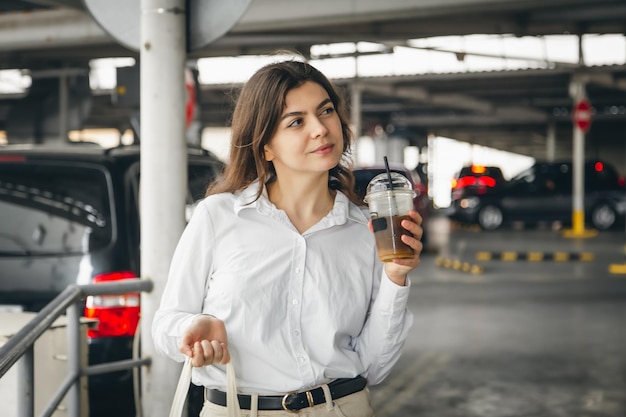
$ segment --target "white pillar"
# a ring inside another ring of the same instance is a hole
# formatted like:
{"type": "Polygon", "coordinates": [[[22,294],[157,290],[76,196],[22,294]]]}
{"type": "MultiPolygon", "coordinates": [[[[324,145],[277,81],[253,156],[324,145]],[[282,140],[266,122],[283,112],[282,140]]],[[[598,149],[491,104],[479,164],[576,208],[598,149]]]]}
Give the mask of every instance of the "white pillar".
{"type": "Polygon", "coordinates": [[[408,139],[398,136],[390,136],[388,142],[388,156],[389,162],[393,162],[397,163],[404,164],[404,153],[405,149],[409,144],[408,139]]]}
{"type": "Polygon", "coordinates": [[[556,142],[556,128],[554,122],[550,122],[547,129],[546,146],[546,157],[547,161],[552,162],[555,160],[556,142]]]}
{"type": "Polygon", "coordinates": [[[401,136],[395,135],[392,133],[389,134],[381,128],[380,130],[374,138],[375,150],[375,164],[382,164],[385,156],[387,156],[389,163],[397,163],[404,164],[404,150],[409,145],[409,141],[401,136]]]}
{"type": "Polygon", "coordinates": [[[351,104],[350,108],[351,112],[351,120],[352,130],[354,135],[354,139],[353,160],[356,162],[358,158],[357,152],[357,148],[356,144],[361,136],[362,125],[361,110],[361,105],[362,91],[360,87],[359,82],[355,79],[351,86],[351,104]]]}
{"type": "Polygon", "coordinates": [[[64,143],[68,141],[69,111],[69,102],[68,79],[68,75],[61,73],[59,76],[59,116],[58,120],[59,124],[59,137],[60,143],[64,143]]]}
{"type": "MultiPolygon", "coordinates": [[[[584,192],[584,145],[585,133],[578,127],[577,123],[573,123],[573,174],[572,231],[573,235],[585,235],[584,192]]],[[[577,79],[573,79],[570,84],[570,94],[575,105],[586,97],[586,91],[585,82],[577,79]]]]}
{"type": "Polygon", "coordinates": [[[383,164],[383,157],[388,154],[388,143],[389,139],[387,134],[381,126],[377,126],[375,130],[375,136],[373,137],[374,145],[374,164],[383,164]]]}
{"type": "Polygon", "coordinates": [[[152,366],[143,370],[142,387],[142,416],[159,417],[168,417],[181,367],[170,359],[155,354],[150,328],[166,281],[172,255],[185,224],[186,169],[184,68],[186,59],[185,0],[141,0],[140,99],[141,183],[140,191],[141,225],[141,276],[154,282],[153,293],[142,295],[141,347],[143,356],[152,358],[152,366]]]}

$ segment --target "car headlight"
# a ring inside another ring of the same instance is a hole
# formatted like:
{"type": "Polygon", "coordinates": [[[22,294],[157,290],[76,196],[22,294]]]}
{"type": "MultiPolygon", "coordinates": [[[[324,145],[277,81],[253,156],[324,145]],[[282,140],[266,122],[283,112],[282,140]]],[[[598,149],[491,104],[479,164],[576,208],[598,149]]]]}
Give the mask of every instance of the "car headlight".
{"type": "Polygon", "coordinates": [[[479,203],[479,198],[477,197],[468,197],[462,199],[459,204],[461,208],[466,209],[471,209],[476,207],[479,203]]]}

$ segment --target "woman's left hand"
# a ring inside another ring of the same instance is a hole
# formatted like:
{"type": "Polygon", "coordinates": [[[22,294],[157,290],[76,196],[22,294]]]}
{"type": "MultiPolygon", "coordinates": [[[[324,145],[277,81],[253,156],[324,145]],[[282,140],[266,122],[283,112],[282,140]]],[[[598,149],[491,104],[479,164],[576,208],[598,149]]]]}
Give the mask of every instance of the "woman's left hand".
{"type": "MultiPolygon", "coordinates": [[[[395,283],[402,286],[406,285],[406,277],[412,270],[420,264],[420,254],[423,248],[421,240],[423,230],[421,226],[422,222],[422,218],[417,211],[411,210],[409,213],[411,220],[406,219],[402,222],[401,226],[413,235],[413,237],[403,234],[401,238],[403,242],[412,248],[414,252],[414,257],[406,259],[393,259],[393,261],[384,263],[385,271],[388,277],[395,283]]],[[[372,229],[370,220],[370,231],[372,229]]]]}

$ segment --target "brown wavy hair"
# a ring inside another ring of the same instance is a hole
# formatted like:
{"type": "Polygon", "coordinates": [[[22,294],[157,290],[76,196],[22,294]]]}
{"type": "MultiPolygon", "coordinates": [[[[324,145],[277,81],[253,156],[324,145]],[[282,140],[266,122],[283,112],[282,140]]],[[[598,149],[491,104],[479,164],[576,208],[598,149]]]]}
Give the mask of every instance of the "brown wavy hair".
{"type": "Polygon", "coordinates": [[[325,89],[336,110],[341,123],[343,139],[343,151],[341,161],[329,171],[329,188],[340,191],[357,204],[362,203],[354,192],[354,177],[350,168],[350,156],[353,138],[349,123],[346,104],[341,92],[329,81],[325,75],[307,62],[293,59],[283,61],[266,65],[257,71],[241,89],[232,117],[231,132],[230,159],[221,177],[207,189],[206,195],[219,193],[240,191],[256,181],[260,184],[256,200],[261,196],[265,181],[272,181],[276,178],[273,164],[264,159],[264,146],[270,141],[276,130],[282,113],[285,107],[287,93],[308,81],[315,82],[325,89]]]}

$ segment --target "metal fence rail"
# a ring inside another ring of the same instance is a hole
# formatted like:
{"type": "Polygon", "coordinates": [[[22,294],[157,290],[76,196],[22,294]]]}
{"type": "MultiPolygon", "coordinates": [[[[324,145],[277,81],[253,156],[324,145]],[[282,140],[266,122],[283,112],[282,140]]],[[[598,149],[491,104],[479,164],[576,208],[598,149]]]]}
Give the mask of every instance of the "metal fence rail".
{"type": "Polygon", "coordinates": [[[124,370],[151,364],[150,358],[125,360],[85,367],[81,367],[81,351],[80,310],[79,305],[85,297],[93,295],[112,295],[136,292],[150,292],[153,288],[152,281],[137,279],[129,279],[117,282],[86,285],[70,285],[45,307],[28,323],[6,342],[0,349],[0,379],[4,376],[20,358],[24,359],[18,363],[19,398],[18,407],[19,417],[34,417],[34,344],[44,332],[50,328],[57,318],[67,311],[67,353],[68,365],[67,376],[40,416],[50,417],[67,395],[68,417],[80,417],[81,403],[79,384],[81,376],[124,370]]]}

